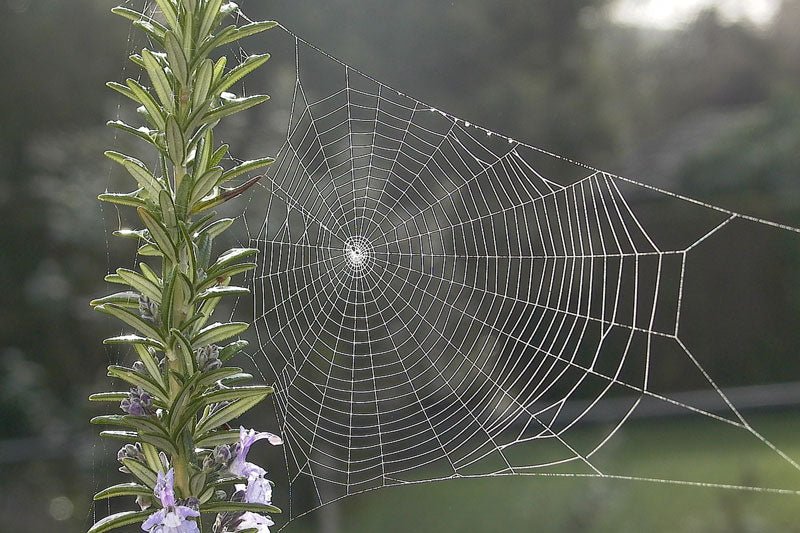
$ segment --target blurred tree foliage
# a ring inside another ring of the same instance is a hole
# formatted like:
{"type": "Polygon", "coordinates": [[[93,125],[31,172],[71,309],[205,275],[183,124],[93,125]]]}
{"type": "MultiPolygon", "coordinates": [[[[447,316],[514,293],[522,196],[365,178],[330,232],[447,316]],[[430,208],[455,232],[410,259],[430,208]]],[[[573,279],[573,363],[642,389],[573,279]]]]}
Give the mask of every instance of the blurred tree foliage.
{"type": "MultiPolygon", "coordinates": [[[[433,105],[510,135],[597,166],[737,209],[800,225],[797,211],[800,153],[800,0],[786,0],[772,27],[764,28],[729,23],[710,10],[682,29],[668,31],[616,26],[606,17],[610,0],[512,0],[501,2],[478,0],[329,0],[311,3],[292,0],[242,1],[253,18],[273,18],[359,68],[433,105]]],[[[104,230],[116,224],[116,211],[103,211],[93,197],[109,184],[109,165],[102,160],[102,150],[113,144],[102,124],[115,114],[115,101],[103,83],[121,78],[129,28],[108,13],[116,0],[0,0],[0,46],[4,96],[0,101],[0,202],[5,217],[0,227],[0,272],[4,274],[0,327],[0,438],[36,436],[53,427],[83,428],[86,392],[103,372],[107,359],[98,342],[110,325],[89,313],[87,301],[104,291],[97,284],[99,265],[108,265],[109,246],[104,230]],[[36,398],[35,408],[24,407],[29,399],[36,398]]],[[[765,267],[782,281],[780,294],[753,292],[753,333],[744,344],[730,346],[721,341],[724,331],[695,328],[690,332],[713,358],[707,362],[712,374],[745,364],[747,376],[727,376],[727,383],[783,380],[798,375],[800,367],[787,369],[784,362],[796,351],[800,338],[785,332],[796,329],[800,308],[797,247],[785,241],[786,254],[768,264],[752,262],[747,254],[725,266],[740,277],[765,267]],[[782,328],[756,331],[774,316],[782,328]],[[732,362],[729,347],[745,354],[732,362]]]]}

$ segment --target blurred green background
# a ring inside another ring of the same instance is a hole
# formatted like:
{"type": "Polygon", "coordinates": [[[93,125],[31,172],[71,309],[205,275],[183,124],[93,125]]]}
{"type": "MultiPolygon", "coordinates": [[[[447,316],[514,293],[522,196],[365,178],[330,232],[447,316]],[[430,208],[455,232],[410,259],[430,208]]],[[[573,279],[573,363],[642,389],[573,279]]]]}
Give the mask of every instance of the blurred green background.
{"type": "MultiPolygon", "coordinates": [[[[748,214],[800,227],[800,0],[637,2],[633,0],[324,0],[240,1],[249,17],[278,19],[295,32],[378,79],[457,116],[606,170],[748,214]]],[[[128,24],[108,13],[115,0],[0,0],[0,210],[0,272],[3,276],[0,319],[0,532],[79,531],[108,508],[91,509],[90,495],[114,479],[115,445],[99,442],[86,419],[95,414],[85,397],[108,387],[104,366],[119,356],[99,344],[117,325],[89,311],[88,300],[106,292],[102,278],[107,271],[130,262],[132,253],[108,240],[119,223],[117,211],[101,208],[94,196],[119,182],[101,152],[119,142],[102,124],[117,115],[120,102],[103,84],[132,74],[124,59],[132,46],[128,24]]],[[[351,498],[296,522],[287,531],[563,531],[800,532],[800,497],[594,480],[527,478],[464,480],[389,489],[351,498]]],[[[723,387],[800,382],[800,238],[784,231],[748,228],[726,243],[734,258],[704,255],[688,290],[698,319],[688,321],[685,336],[703,357],[702,364],[723,387]]],[[[604,452],[617,473],[651,471],[664,477],[714,479],[721,470],[746,484],[800,489],[799,475],[758,442],[739,443],[711,433],[698,440],[694,419],[632,421],[604,452]]],[[[771,408],[747,413],[755,428],[793,457],[800,457],[800,418],[794,393],[783,399],[764,398],[771,408]]],[[[228,140],[241,151],[276,151],[287,126],[278,104],[230,127],[228,140]]],[[[290,73],[279,58],[262,73],[271,91],[280,90],[290,73]]],[[[690,224],[658,212],[653,220],[681,232],[690,224]]],[[[666,386],[675,392],[690,388],[675,372],[666,386]]],[[[270,48],[269,38],[247,44],[251,50],[270,48]]]]}

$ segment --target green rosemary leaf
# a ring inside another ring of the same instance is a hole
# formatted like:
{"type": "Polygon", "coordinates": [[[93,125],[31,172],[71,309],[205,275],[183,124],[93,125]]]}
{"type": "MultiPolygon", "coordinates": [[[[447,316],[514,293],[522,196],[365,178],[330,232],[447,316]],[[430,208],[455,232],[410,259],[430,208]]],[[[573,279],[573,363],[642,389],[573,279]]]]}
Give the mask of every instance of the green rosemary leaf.
{"type": "Polygon", "coordinates": [[[213,276],[209,276],[197,289],[198,293],[203,291],[215,285],[219,284],[223,281],[236,275],[257,268],[257,263],[242,263],[240,264],[230,266],[219,271],[215,271],[213,276]]]}
{"type": "Polygon", "coordinates": [[[217,185],[223,174],[223,169],[219,167],[214,167],[201,176],[196,182],[195,184],[189,200],[189,205],[193,206],[209,193],[217,185]]]}
{"type": "Polygon", "coordinates": [[[259,396],[265,398],[274,392],[274,388],[264,385],[256,386],[240,387],[215,391],[204,394],[200,398],[204,406],[216,403],[224,402],[259,396]]]}
{"type": "Polygon", "coordinates": [[[274,158],[268,157],[255,160],[246,161],[229,170],[224,173],[219,183],[221,184],[229,181],[241,175],[252,171],[261,168],[274,164],[274,158]]]}
{"type": "Polygon", "coordinates": [[[215,287],[212,287],[197,295],[197,300],[201,301],[209,298],[233,295],[245,295],[250,294],[250,290],[248,288],[233,286],[219,286],[215,287]]]}
{"type": "Polygon", "coordinates": [[[240,434],[239,430],[223,430],[221,431],[211,432],[206,436],[196,441],[196,446],[202,448],[212,448],[219,445],[230,444],[236,443],[239,439],[240,434]]]}
{"type": "Polygon", "coordinates": [[[93,307],[110,303],[124,307],[138,308],[139,304],[139,293],[130,291],[116,293],[100,298],[91,301],[90,304],[93,307]]]}
{"type": "Polygon", "coordinates": [[[124,458],[121,461],[128,470],[146,486],[152,489],[155,487],[157,479],[156,471],[155,472],[147,466],[135,460],[124,458]]]}
{"type": "Polygon", "coordinates": [[[161,288],[151,280],[144,276],[132,270],[120,268],[121,269],[117,269],[117,274],[122,280],[133,288],[157,303],[160,304],[162,299],[161,294],[161,288]]]}
{"type": "Polygon", "coordinates": [[[212,110],[203,117],[203,123],[210,124],[217,122],[223,118],[240,112],[265,102],[270,99],[268,95],[255,95],[253,96],[245,97],[226,100],[224,104],[212,110]]]}
{"type": "Polygon", "coordinates": [[[223,0],[209,0],[204,9],[201,23],[199,27],[198,34],[201,41],[207,38],[214,25],[220,13],[220,9],[223,0]]]}
{"type": "Polygon", "coordinates": [[[143,190],[139,189],[130,193],[105,193],[98,195],[98,199],[101,201],[118,205],[122,205],[136,207],[142,207],[146,206],[146,202],[138,196],[143,190]]]}
{"type": "Polygon", "coordinates": [[[232,218],[223,218],[225,219],[220,219],[209,224],[201,229],[195,234],[198,238],[205,235],[212,239],[223,233],[226,230],[236,221],[232,218]]]}
{"type": "Polygon", "coordinates": [[[147,465],[153,470],[157,472],[159,471],[163,471],[163,466],[160,459],[158,450],[153,444],[146,442],[142,442],[142,451],[146,461],[147,465]]]}
{"type": "Polygon", "coordinates": [[[149,393],[156,398],[162,399],[168,396],[163,388],[150,378],[124,367],[113,365],[108,367],[108,376],[118,378],[130,384],[141,388],[149,393]]]}
{"type": "Polygon", "coordinates": [[[258,249],[252,248],[232,248],[219,256],[217,260],[208,270],[209,277],[219,271],[242,259],[258,254],[258,249]]]}
{"type": "Polygon", "coordinates": [[[164,349],[164,344],[157,340],[147,337],[143,337],[138,335],[129,334],[125,335],[117,336],[104,339],[103,344],[109,345],[126,344],[150,346],[162,350],[164,349]]]}
{"type": "Polygon", "coordinates": [[[196,205],[193,210],[195,212],[201,212],[226,202],[244,193],[248,189],[259,181],[263,176],[259,175],[251,179],[236,187],[228,189],[224,188],[221,188],[219,193],[213,197],[196,205]]]}
{"type": "Polygon", "coordinates": [[[200,494],[203,490],[206,485],[207,480],[207,476],[205,472],[201,471],[191,476],[190,481],[190,490],[192,494],[200,494]]]}
{"type": "Polygon", "coordinates": [[[213,76],[213,63],[210,59],[206,59],[198,69],[195,79],[192,100],[193,106],[196,108],[200,107],[208,98],[213,76]]]}
{"type": "Polygon", "coordinates": [[[159,292],[162,282],[162,281],[152,268],[146,263],[140,261],[139,266],[141,271],[144,276],[159,287],[159,292]]]}
{"type": "Polygon", "coordinates": [[[141,434],[146,433],[167,438],[169,434],[166,428],[154,417],[125,415],[123,419],[125,423],[135,429],[141,434]]]}
{"type": "Polygon", "coordinates": [[[180,26],[177,12],[171,0],[155,0],[169,26],[176,32],[180,32],[180,26]]]}
{"type": "Polygon", "coordinates": [[[177,262],[177,252],[174,243],[170,237],[167,230],[162,223],[155,218],[146,208],[138,208],[137,210],[140,217],[149,231],[151,236],[163,254],[173,262],[177,262]]]}
{"type": "Polygon", "coordinates": [[[166,453],[173,455],[177,454],[177,446],[168,439],[162,436],[148,433],[138,433],[137,440],[151,445],[162,450],[166,453]]]}
{"type": "Polygon", "coordinates": [[[168,79],[167,75],[162,66],[150,50],[144,49],[141,55],[145,68],[156,92],[164,108],[171,114],[174,110],[175,106],[174,97],[174,93],[168,79]]]}
{"type": "Polygon", "coordinates": [[[270,54],[264,54],[262,55],[252,55],[248,57],[241,63],[232,69],[224,76],[220,82],[214,89],[213,93],[218,94],[229,89],[240,80],[267,62],[270,58],[270,54]]]}
{"type": "Polygon", "coordinates": [[[94,425],[103,425],[126,426],[130,425],[124,420],[124,415],[104,415],[93,417],[89,422],[94,425]]]}
{"type": "Polygon", "coordinates": [[[165,126],[165,117],[159,105],[146,89],[135,80],[129,78],[126,82],[129,89],[134,96],[136,100],[144,106],[148,113],[148,115],[153,121],[155,127],[160,130],[163,130],[165,126]]]}
{"type": "Polygon", "coordinates": [[[230,323],[215,323],[200,330],[192,340],[192,345],[195,349],[220,342],[234,336],[238,335],[246,330],[250,325],[243,322],[232,322],[230,323]]]}
{"type": "Polygon", "coordinates": [[[122,496],[151,496],[152,492],[150,489],[140,484],[131,482],[114,485],[103,490],[94,495],[93,500],[97,501],[122,496]]]}
{"type": "Polygon", "coordinates": [[[89,396],[89,402],[102,402],[117,403],[121,401],[129,396],[129,392],[106,392],[102,393],[96,393],[89,396]]]}
{"type": "Polygon", "coordinates": [[[180,355],[183,360],[184,367],[190,375],[194,374],[196,371],[194,356],[194,352],[192,348],[192,343],[177,329],[173,328],[170,332],[175,338],[176,342],[176,346],[180,351],[180,355]]]}
{"type": "Polygon", "coordinates": [[[101,312],[114,316],[123,322],[127,324],[146,336],[151,338],[163,340],[160,332],[154,327],[137,315],[124,308],[116,306],[112,304],[103,304],[94,308],[101,312]]]}
{"type": "Polygon", "coordinates": [[[246,37],[254,35],[273,28],[278,25],[276,21],[264,21],[262,22],[254,22],[238,28],[233,32],[221,38],[217,39],[212,48],[214,48],[237,41],[246,37]]]}
{"type": "Polygon", "coordinates": [[[115,82],[107,82],[106,86],[128,98],[138,103],[141,103],[136,95],[128,86],[115,82]]]}
{"type": "Polygon", "coordinates": [[[166,390],[166,385],[164,381],[162,373],[157,361],[149,349],[145,346],[137,343],[134,347],[141,361],[153,380],[163,389],[166,390]]]}
{"type": "Polygon", "coordinates": [[[237,354],[243,350],[249,345],[248,341],[244,340],[239,340],[231,343],[226,346],[221,350],[220,349],[219,359],[224,362],[228,361],[237,354]]]}
{"type": "Polygon", "coordinates": [[[223,159],[228,155],[229,145],[223,144],[213,153],[209,162],[209,166],[216,166],[220,164],[223,159]]]}
{"type": "Polygon", "coordinates": [[[154,245],[149,243],[140,247],[137,251],[139,255],[151,257],[162,257],[163,255],[159,249],[154,245]]]}
{"type": "Polygon", "coordinates": [[[198,422],[195,430],[195,434],[198,438],[204,436],[205,433],[218,427],[240,416],[265,399],[267,395],[249,397],[237,400],[215,411],[208,416],[202,417],[198,422]]]}
{"type": "MultiPolygon", "coordinates": [[[[164,33],[168,30],[161,23],[157,22],[151,17],[146,16],[142,13],[133,10],[126,7],[119,6],[111,9],[111,12],[127,19],[145,29],[140,23],[145,23],[154,31],[150,35],[162,42],[164,38],[164,33]]],[[[145,30],[149,32],[150,34],[150,30],[145,30]]]]}
{"type": "Polygon", "coordinates": [[[165,134],[167,150],[174,165],[181,167],[184,165],[184,161],[186,157],[185,146],[185,141],[183,133],[177,121],[173,115],[168,115],[165,126],[165,134]]]}
{"type": "Polygon", "coordinates": [[[187,85],[189,73],[186,58],[184,54],[182,45],[178,40],[172,31],[168,31],[165,36],[164,41],[164,45],[167,55],[170,68],[182,87],[187,85]]]}
{"type": "Polygon", "coordinates": [[[209,53],[219,46],[224,39],[228,38],[236,32],[237,28],[235,25],[229,25],[216,32],[212,32],[201,44],[196,53],[198,57],[207,57],[209,53]]]}
{"type": "Polygon", "coordinates": [[[242,372],[242,368],[230,367],[224,367],[205,373],[198,379],[197,386],[198,389],[202,389],[212,385],[212,384],[223,381],[226,378],[242,372]]]}
{"type": "Polygon", "coordinates": [[[107,125],[116,129],[123,131],[143,140],[148,143],[160,149],[153,133],[155,131],[145,127],[139,128],[135,128],[121,121],[117,120],[107,122],[107,125]]]}
{"type": "Polygon", "coordinates": [[[91,527],[87,533],[104,533],[111,530],[123,527],[128,525],[137,524],[145,520],[152,513],[148,510],[146,511],[126,511],[114,514],[100,520],[91,527]]]}
{"type": "Polygon", "coordinates": [[[280,509],[271,505],[239,502],[221,501],[216,502],[210,502],[200,507],[200,513],[238,512],[240,511],[247,512],[247,511],[262,514],[268,513],[275,514],[281,513],[280,509]]]}

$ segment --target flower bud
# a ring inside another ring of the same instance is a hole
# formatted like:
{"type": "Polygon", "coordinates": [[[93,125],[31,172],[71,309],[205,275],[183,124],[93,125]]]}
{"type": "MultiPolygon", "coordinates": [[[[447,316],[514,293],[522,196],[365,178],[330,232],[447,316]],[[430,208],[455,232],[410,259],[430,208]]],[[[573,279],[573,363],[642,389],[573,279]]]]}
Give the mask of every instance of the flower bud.
{"type": "Polygon", "coordinates": [[[219,359],[219,355],[220,351],[217,345],[212,344],[198,349],[195,352],[196,361],[199,369],[203,371],[209,371],[217,369],[221,367],[222,363],[219,359]]]}
{"type": "Polygon", "coordinates": [[[122,400],[120,407],[123,411],[131,415],[140,416],[148,416],[153,414],[153,408],[152,397],[140,387],[136,387],[131,389],[128,397],[122,400]]]}
{"type": "Polygon", "coordinates": [[[143,452],[141,443],[137,443],[135,444],[127,444],[120,449],[117,455],[117,458],[120,462],[124,459],[131,459],[140,462],[145,462],[145,457],[143,452]]]}
{"type": "Polygon", "coordinates": [[[158,304],[145,295],[140,295],[139,300],[139,311],[142,318],[149,321],[154,322],[156,321],[159,314],[159,308],[158,304]]]}

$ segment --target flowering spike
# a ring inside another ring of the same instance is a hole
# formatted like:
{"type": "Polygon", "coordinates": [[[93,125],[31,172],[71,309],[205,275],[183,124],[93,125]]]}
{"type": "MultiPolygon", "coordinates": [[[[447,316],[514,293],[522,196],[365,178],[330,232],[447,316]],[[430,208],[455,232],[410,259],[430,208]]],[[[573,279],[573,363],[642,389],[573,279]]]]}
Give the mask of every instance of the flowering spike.
{"type": "MultiPolygon", "coordinates": [[[[113,394],[123,414],[96,417],[95,422],[123,426],[123,430],[103,433],[130,441],[117,452],[122,471],[135,477],[134,483],[100,492],[108,497],[135,496],[139,508],[102,519],[89,530],[97,533],[136,523],[150,533],[196,533],[201,529],[203,513],[215,514],[222,531],[267,530],[274,522],[264,514],[281,511],[271,506],[272,486],[264,469],[245,460],[250,446],[262,438],[279,445],[282,439],[270,433],[240,430],[240,444],[227,446],[228,431],[223,426],[273,393],[271,387],[230,387],[220,384],[225,376],[244,376],[240,370],[222,366],[247,344],[235,339],[250,326],[242,322],[213,322],[215,305],[224,297],[245,294],[249,291],[232,285],[230,279],[255,267],[255,263],[243,261],[256,251],[236,248],[213,257],[213,239],[230,226],[234,219],[217,219],[210,215],[194,220],[195,215],[236,197],[259,180],[251,174],[273,162],[272,158],[261,158],[224,169],[227,145],[215,145],[213,129],[221,119],[267,101],[267,96],[236,97],[227,91],[267,61],[268,54],[251,56],[229,70],[224,59],[216,60],[209,56],[218,47],[272,27],[275,23],[257,23],[221,28],[225,16],[239,9],[234,3],[217,0],[156,0],[164,26],[151,16],[126,8],[113,10],[149,35],[152,48],[130,57],[145,73],[151,89],[130,78],[125,85],[113,83],[109,86],[137,103],[144,124],[130,125],[113,120],[109,125],[147,142],[153,150],[153,159],[164,161],[160,168],[149,168],[140,160],[112,150],[105,155],[125,168],[137,185],[133,193],[100,195],[101,200],[136,208],[142,227],[117,231],[115,235],[140,240],[139,253],[161,262],[160,268],[141,263],[138,270],[119,269],[105,280],[126,286],[126,291],[93,300],[92,307],[120,320],[135,331],[105,341],[109,344],[133,344],[138,358],[130,367],[110,366],[109,375],[129,383],[128,395],[113,394]],[[219,482],[235,471],[247,472],[245,483],[232,494],[220,489],[219,482]],[[222,189],[222,183],[240,181],[222,189]]],[[[110,395],[92,395],[107,402],[110,395]]]]}

